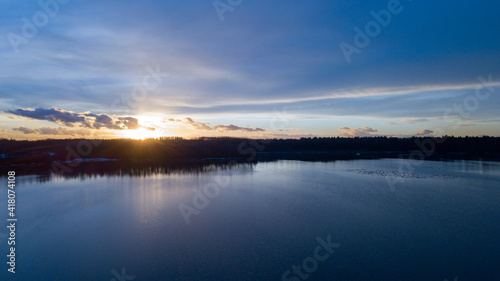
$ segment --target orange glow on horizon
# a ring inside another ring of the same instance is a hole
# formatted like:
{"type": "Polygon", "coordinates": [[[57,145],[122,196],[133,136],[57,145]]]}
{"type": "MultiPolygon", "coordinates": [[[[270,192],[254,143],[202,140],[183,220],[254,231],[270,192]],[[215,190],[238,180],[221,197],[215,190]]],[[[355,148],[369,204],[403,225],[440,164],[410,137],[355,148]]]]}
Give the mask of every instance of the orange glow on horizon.
{"type": "Polygon", "coordinates": [[[155,130],[149,130],[145,128],[138,128],[140,129],[132,130],[128,130],[121,131],[117,134],[123,138],[128,138],[133,139],[142,140],[150,138],[157,138],[166,136],[170,136],[167,134],[157,129],[155,130]]]}

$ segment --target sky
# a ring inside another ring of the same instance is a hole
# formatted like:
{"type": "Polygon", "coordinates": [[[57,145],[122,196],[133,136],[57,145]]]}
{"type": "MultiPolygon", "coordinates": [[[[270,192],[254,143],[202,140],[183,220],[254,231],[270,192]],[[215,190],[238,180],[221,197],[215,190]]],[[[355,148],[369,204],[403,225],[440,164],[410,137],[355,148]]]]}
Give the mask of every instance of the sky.
{"type": "Polygon", "coordinates": [[[500,136],[500,22],[498,1],[420,1],[412,0],[368,1],[350,0],[328,1],[195,0],[191,1],[63,0],[20,1],[0,0],[0,134],[2,138],[29,139],[98,137],[103,138],[119,138],[227,136],[259,138],[289,138],[339,136],[480,136],[485,135],[500,136]]]}

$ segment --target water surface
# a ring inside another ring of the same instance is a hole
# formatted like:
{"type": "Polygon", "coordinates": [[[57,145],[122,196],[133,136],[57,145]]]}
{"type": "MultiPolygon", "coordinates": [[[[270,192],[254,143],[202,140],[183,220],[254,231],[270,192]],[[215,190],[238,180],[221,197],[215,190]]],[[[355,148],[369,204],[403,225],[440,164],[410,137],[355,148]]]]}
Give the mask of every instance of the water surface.
{"type": "MultiPolygon", "coordinates": [[[[307,280],[454,280],[500,280],[500,164],[492,162],[422,162],[412,170],[402,169],[402,159],[323,162],[280,161],[240,166],[233,170],[208,169],[204,171],[140,176],[116,176],[69,178],[54,177],[42,182],[32,177],[17,178],[17,210],[18,218],[17,241],[18,261],[15,275],[7,274],[5,262],[0,280],[119,280],[112,272],[134,276],[134,280],[282,280],[282,275],[294,265],[301,266],[304,259],[311,257],[318,245],[318,238],[341,244],[325,261],[318,262],[317,268],[307,275],[307,280]],[[198,210],[193,203],[194,196],[208,187],[214,197],[197,201],[198,210]],[[179,209],[181,203],[198,211],[189,217],[189,224],[179,209]]],[[[2,217],[7,218],[6,197],[2,201],[2,217]]],[[[1,241],[2,257],[7,253],[6,241],[1,241]]],[[[289,280],[304,280],[300,276],[290,273],[289,280]]],[[[1,186],[2,193],[6,195],[6,185],[1,186]]]]}

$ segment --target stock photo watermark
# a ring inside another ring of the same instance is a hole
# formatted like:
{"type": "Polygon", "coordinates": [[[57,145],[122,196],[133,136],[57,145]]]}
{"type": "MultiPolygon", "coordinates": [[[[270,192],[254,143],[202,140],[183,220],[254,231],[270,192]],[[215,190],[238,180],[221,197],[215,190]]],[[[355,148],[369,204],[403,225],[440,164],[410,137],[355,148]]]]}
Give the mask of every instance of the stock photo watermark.
{"type": "Polygon", "coordinates": [[[242,0],[225,0],[227,1],[221,0],[217,0],[212,2],[212,3],[219,18],[222,23],[225,19],[224,14],[228,12],[233,12],[235,8],[239,6],[244,1],[242,0]]]}
{"type": "Polygon", "coordinates": [[[111,278],[110,281],[127,281],[134,280],[136,276],[128,275],[126,272],[126,268],[124,267],[121,269],[121,273],[117,272],[115,269],[111,270],[112,275],[116,278],[111,278]]]}
{"type": "Polygon", "coordinates": [[[113,109],[119,109],[127,111],[130,110],[137,109],[141,101],[144,101],[150,92],[156,90],[163,82],[163,78],[169,76],[170,74],[165,72],[161,72],[159,65],[156,65],[154,70],[149,64],[145,69],[147,73],[143,77],[141,83],[137,83],[128,94],[124,94],[112,102],[111,107],[113,109]]]}
{"type": "Polygon", "coordinates": [[[7,204],[8,211],[7,228],[10,234],[5,235],[8,241],[7,244],[10,245],[7,257],[8,259],[7,264],[9,265],[8,272],[15,274],[16,266],[16,225],[17,221],[16,210],[16,194],[15,189],[16,181],[15,172],[10,170],[7,174],[8,178],[8,206],[7,204]]]}
{"type": "Polygon", "coordinates": [[[200,189],[194,189],[194,196],[192,200],[192,206],[182,203],[181,202],[178,206],[180,213],[188,226],[191,222],[190,216],[194,215],[199,215],[203,209],[209,206],[210,200],[218,196],[221,190],[225,188],[229,185],[229,176],[216,176],[211,178],[215,181],[206,184],[200,189]]]}
{"type": "MultiPolygon", "coordinates": [[[[451,128],[455,130],[462,124],[465,119],[472,117],[472,114],[480,108],[480,102],[488,99],[495,91],[492,75],[490,73],[487,78],[480,76],[477,78],[480,83],[480,85],[476,87],[474,94],[469,95],[460,103],[454,103],[452,107],[446,110],[443,114],[443,120],[448,123],[452,124],[451,128]]],[[[401,161],[398,168],[398,172],[403,173],[410,173],[416,170],[417,167],[423,164],[424,159],[434,154],[436,149],[436,145],[444,143],[448,139],[444,136],[440,137],[426,138],[422,140],[416,138],[415,143],[419,149],[412,151],[407,159],[400,157],[401,161]]],[[[386,180],[392,192],[396,190],[395,185],[405,182],[405,178],[401,177],[396,177],[386,176],[386,180]]],[[[436,133],[444,134],[444,129],[441,127],[433,130],[436,133]]]]}
{"type": "Polygon", "coordinates": [[[51,166],[52,167],[52,171],[58,174],[70,173],[82,163],[82,161],[78,161],[90,155],[95,148],[101,143],[101,140],[82,140],[78,142],[76,148],[76,152],[72,147],[68,145],[64,148],[67,152],[66,159],[65,157],[66,162],[53,162],[51,166]]]}
{"type": "Polygon", "coordinates": [[[301,265],[292,265],[291,270],[286,270],[282,275],[281,281],[298,281],[307,279],[318,269],[320,262],[325,262],[330,256],[334,251],[334,249],[338,249],[342,244],[331,242],[331,235],[329,235],[325,241],[323,238],[319,237],[316,238],[318,245],[314,250],[312,256],[307,257],[303,259],[301,265]]]}
{"type": "MultiPolygon", "coordinates": [[[[211,199],[213,199],[219,195],[220,191],[229,186],[231,177],[230,174],[231,170],[237,168],[238,161],[232,160],[228,163],[230,168],[227,174],[215,176],[212,177],[213,181],[206,184],[201,188],[194,189],[194,195],[192,201],[192,206],[181,202],[178,206],[180,213],[188,226],[191,222],[191,216],[200,214],[202,210],[208,207],[211,199]]],[[[265,147],[271,140],[247,140],[241,142],[237,148],[238,152],[241,156],[250,155],[244,160],[248,163],[254,161],[257,157],[257,153],[263,151],[265,147]]],[[[285,106],[281,112],[276,109],[273,110],[274,115],[270,122],[270,127],[272,131],[275,131],[283,129],[291,122],[286,110],[285,106]]]]}
{"type": "Polygon", "coordinates": [[[347,63],[351,63],[352,59],[351,57],[353,54],[357,54],[361,53],[363,49],[369,46],[372,38],[379,36],[383,29],[388,27],[392,20],[392,17],[401,13],[404,9],[399,0],[390,0],[387,4],[387,9],[383,9],[377,12],[375,10],[371,10],[370,13],[374,20],[366,23],[363,30],[358,27],[354,27],[355,34],[353,39],[352,44],[350,44],[344,41],[339,44],[339,46],[347,62],[347,63]]]}
{"type": "MultiPolygon", "coordinates": [[[[163,77],[167,77],[170,73],[161,72],[159,65],[156,65],[155,69],[148,65],[145,69],[147,73],[143,77],[141,82],[134,86],[129,94],[125,94],[112,102],[111,107],[113,109],[120,109],[125,111],[129,111],[138,108],[139,102],[143,101],[147,96],[149,92],[157,89],[163,81],[163,77]]],[[[80,140],[76,147],[76,151],[70,145],[66,146],[67,156],[66,154],[65,162],[53,162],[51,166],[52,167],[52,171],[59,174],[70,173],[82,163],[81,159],[88,157],[101,142],[101,140],[80,140]]]]}
{"type": "Polygon", "coordinates": [[[23,24],[21,27],[20,32],[10,32],[6,35],[13,49],[16,54],[20,52],[20,47],[28,44],[30,40],[34,38],[38,33],[40,28],[42,28],[48,24],[51,18],[53,18],[59,13],[61,6],[67,4],[70,0],[41,0],[37,2],[41,9],[33,13],[30,19],[26,17],[22,17],[21,20],[23,24]]]}

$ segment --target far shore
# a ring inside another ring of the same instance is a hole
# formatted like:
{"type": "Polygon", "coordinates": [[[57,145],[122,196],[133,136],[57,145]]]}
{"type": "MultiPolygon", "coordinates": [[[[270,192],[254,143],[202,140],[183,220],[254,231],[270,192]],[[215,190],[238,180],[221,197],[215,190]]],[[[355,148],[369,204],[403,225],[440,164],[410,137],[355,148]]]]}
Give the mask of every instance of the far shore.
{"type": "Polygon", "coordinates": [[[30,175],[34,174],[45,175],[55,174],[74,175],[84,173],[93,173],[128,174],[140,171],[162,172],[175,171],[199,171],[210,165],[226,166],[236,164],[253,164],[258,162],[284,160],[319,161],[396,158],[404,159],[441,161],[454,160],[500,161],[500,138],[492,137],[400,138],[368,137],[366,138],[315,138],[263,140],[232,138],[204,138],[194,139],[168,138],[141,140],[122,139],[110,140],[52,140],[30,141],[0,140],[0,169],[3,175],[5,171],[14,170],[20,175],[30,175]]]}

